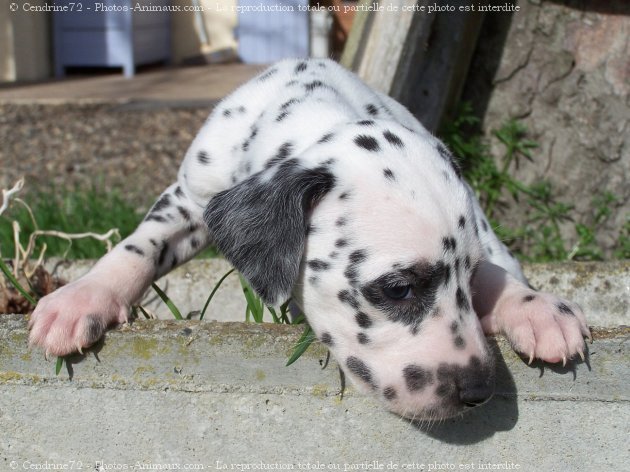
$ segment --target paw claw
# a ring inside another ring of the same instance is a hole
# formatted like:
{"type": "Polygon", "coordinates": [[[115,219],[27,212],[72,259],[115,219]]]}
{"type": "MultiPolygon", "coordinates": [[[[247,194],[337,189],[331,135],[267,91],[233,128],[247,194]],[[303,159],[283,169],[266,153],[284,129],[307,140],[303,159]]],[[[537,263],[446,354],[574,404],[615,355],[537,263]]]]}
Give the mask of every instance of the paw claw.
{"type": "Polygon", "coordinates": [[[567,360],[566,355],[563,355],[562,358],[562,366],[565,367],[566,367],[567,360]]]}
{"type": "Polygon", "coordinates": [[[79,343],[77,346],[77,351],[78,351],[80,355],[83,355],[84,354],[82,348],[82,347],[79,343]]]}
{"type": "Polygon", "coordinates": [[[584,361],[585,363],[585,356],[582,350],[578,350],[578,353],[583,363],[584,361]]]}
{"type": "Polygon", "coordinates": [[[526,364],[531,365],[534,359],[534,353],[532,353],[534,352],[530,353],[528,363],[526,364]]]}

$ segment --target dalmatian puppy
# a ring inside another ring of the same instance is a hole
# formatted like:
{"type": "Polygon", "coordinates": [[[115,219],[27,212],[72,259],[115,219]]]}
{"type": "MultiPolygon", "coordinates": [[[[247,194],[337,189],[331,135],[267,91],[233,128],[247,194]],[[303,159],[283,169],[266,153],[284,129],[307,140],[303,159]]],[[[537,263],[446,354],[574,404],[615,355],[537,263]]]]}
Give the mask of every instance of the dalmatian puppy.
{"type": "Polygon", "coordinates": [[[321,342],[327,346],[358,390],[374,395],[390,410],[408,418],[437,419],[457,415],[490,399],[494,389],[494,361],[484,334],[502,333],[530,363],[535,357],[554,364],[584,354],[584,337],[591,337],[579,306],[550,294],[537,292],[528,286],[518,263],[495,235],[449,151],[400,104],[363,84],[356,76],[329,60],[288,60],[275,65],[234,92],[216,107],[189,148],[175,183],[161,195],[137,230],[98,262],[88,274],[42,299],[29,320],[30,342],[59,357],[91,346],[112,326],[128,321],[129,305],[137,302],[153,281],[214,243],[269,305],[279,305],[292,296],[321,342]]]}

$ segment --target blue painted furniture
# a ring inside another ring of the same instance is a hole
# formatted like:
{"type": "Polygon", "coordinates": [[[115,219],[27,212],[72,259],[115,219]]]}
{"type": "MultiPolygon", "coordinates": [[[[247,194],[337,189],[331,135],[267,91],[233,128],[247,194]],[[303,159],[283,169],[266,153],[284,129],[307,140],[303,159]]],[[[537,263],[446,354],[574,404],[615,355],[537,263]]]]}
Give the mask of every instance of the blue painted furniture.
{"type": "Polygon", "coordinates": [[[307,7],[309,0],[287,0],[266,2],[259,0],[239,0],[238,5],[243,8],[238,15],[238,26],[237,31],[239,56],[244,63],[270,63],[288,57],[309,57],[309,11],[299,11],[298,6],[307,7]],[[272,6],[280,5],[287,7],[292,7],[294,11],[273,12],[269,11],[254,12],[245,10],[249,7],[258,8],[262,5],[272,6]]]}
{"type": "MultiPolygon", "coordinates": [[[[170,17],[168,11],[133,11],[136,6],[169,6],[171,0],[83,0],[74,4],[74,11],[55,12],[53,16],[55,68],[55,75],[59,77],[65,75],[65,68],[70,66],[79,67],[122,67],[126,77],[134,76],[136,66],[170,59],[170,17]],[[104,5],[107,11],[97,10],[97,4],[104,5]]],[[[56,3],[69,4],[65,1],[56,3]]]]}

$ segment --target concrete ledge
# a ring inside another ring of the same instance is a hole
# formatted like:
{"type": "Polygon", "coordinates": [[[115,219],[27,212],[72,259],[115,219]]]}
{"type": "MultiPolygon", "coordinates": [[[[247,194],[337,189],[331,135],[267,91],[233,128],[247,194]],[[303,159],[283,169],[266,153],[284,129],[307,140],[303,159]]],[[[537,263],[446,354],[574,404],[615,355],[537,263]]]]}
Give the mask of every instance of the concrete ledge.
{"type": "Polygon", "coordinates": [[[493,470],[624,470],[630,458],[624,444],[629,432],[630,400],[628,343],[630,328],[596,329],[587,362],[561,368],[525,365],[500,338],[490,340],[499,354],[497,393],[491,402],[460,418],[429,426],[410,423],[382,410],[376,402],[349,389],[342,402],[337,395],[339,384],[335,363],[322,370],[326,352],[318,345],[291,367],[283,366],[301,331],[301,327],[231,323],[144,321],[108,333],[106,340],[85,356],[72,357],[58,378],[54,373],[54,361],[46,362],[40,352],[26,350],[25,317],[18,315],[0,315],[0,469],[7,469],[13,460],[21,469],[26,460],[33,464],[80,462],[89,469],[102,460],[106,470],[139,464],[203,464],[206,470],[221,469],[220,465],[249,464],[249,470],[321,465],[325,470],[396,470],[410,463],[432,470],[457,470],[471,463],[476,471],[489,463],[493,470]]]}
{"type": "MultiPolygon", "coordinates": [[[[525,265],[524,270],[532,285],[541,290],[552,292],[565,297],[580,304],[587,315],[588,322],[594,326],[614,327],[621,325],[630,325],[630,261],[599,263],[571,263],[533,264],[525,265]]],[[[221,259],[194,260],[166,275],[158,283],[166,291],[184,314],[202,308],[207,297],[216,283],[231,267],[227,262],[221,259]]],[[[245,303],[240,284],[236,275],[230,275],[217,293],[209,308],[206,319],[225,321],[244,321],[245,303]]],[[[74,280],[84,273],[93,265],[93,261],[75,261],[71,263],[52,261],[47,268],[54,270],[67,280],[74,280]]],[[[149,308],[161,319],[172,319],[172,315],[152,291],[148,292],[147,299],[149,308]]]]}

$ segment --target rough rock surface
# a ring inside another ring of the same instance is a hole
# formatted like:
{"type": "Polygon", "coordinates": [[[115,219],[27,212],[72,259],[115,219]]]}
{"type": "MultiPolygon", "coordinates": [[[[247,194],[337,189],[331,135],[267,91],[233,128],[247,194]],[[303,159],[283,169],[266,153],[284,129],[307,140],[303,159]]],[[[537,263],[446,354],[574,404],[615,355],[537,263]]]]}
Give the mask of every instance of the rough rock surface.
{"type": "MultiPolygon", "coordinates": [[[[511,118],[518,118],[528,127],[529,138],[538,142],[540,147],[534,150],[534,163],[523,160],[513,170],[519,180],[530,183],[545,179],[552,183],[558,200],[575,206],[571,216],[575,221],[592,223],[592,198],[608,191],[617,197],[612,216],[598,236],[599,244],[610,249],[618,236],[621,228],[630,216],[630,53],[630,3],[623,1],[569,0],[561,1],[519,0],[520,12],[512,14],[487,14],[464,93],[463,98],[472,102],[477,113],[483,117],[482,130],[490,140],[494,155],[501,155],[503,148],[491,133],[511,118]]],[[[530,209],[512,204],[501,219],[514,227],[526,226],[530,209]]],[[[570,222],[562,229],[568,239],[576,236],[570,222]]]]}

